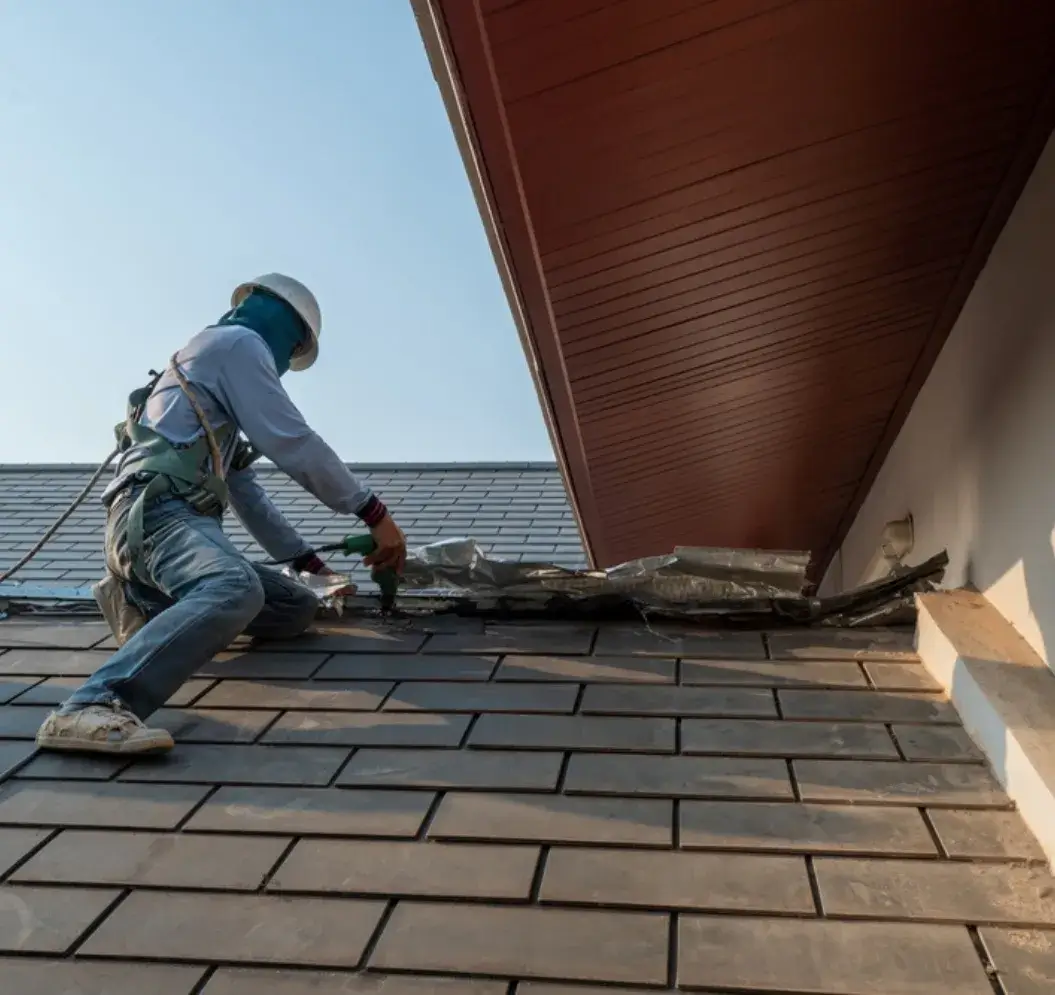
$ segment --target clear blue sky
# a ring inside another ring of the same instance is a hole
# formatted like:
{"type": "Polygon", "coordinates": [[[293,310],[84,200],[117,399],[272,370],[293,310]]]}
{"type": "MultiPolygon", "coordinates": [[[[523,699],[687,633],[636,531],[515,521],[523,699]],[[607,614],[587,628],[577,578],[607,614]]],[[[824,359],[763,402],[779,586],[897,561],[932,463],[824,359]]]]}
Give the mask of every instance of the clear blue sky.
{"type": "Polygon", "coordinates": [[[0,0],[0,426],[0,461],[93,461],[107,454],[128,393],[192,334],[224,312],[232,286],[263,271],[284,270],[309,284],[321,300],[324,322],[320,361],[309,373],[287,375],[283,381],[314,427],[349,461],[552,459],[540,410],[455,144],[407,0],[0,0]]]}

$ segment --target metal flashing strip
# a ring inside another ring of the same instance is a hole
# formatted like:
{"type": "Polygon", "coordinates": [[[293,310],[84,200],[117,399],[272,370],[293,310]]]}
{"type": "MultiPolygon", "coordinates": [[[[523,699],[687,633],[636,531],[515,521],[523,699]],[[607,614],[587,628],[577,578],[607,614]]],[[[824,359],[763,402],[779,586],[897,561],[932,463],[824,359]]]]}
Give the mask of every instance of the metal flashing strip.
{"type": "MultiPolygon", "coordinates": [[[[606,619],[653,617],[687,622],[756,625],[828,625],[842,627],[909,624],[915,621],[915,596],[935,589],[942,579],[948,556],[943,553],[914,568],[899,571],[884,579],[835,597],[819,598],[806,593],[807,554],[680,547],[669,555],[633,561],[605,571],[570,570],[549,564],[504,561],[488,558],[472,539],[440,542],[412,550],[406,564],[403,593],[396,602],[397,613],[449,613],[503,618],[606,619]]],[[[0,612],[85,614],[97,612],[91,589],[8,585],[0,593],[0,612]]],[[[355,613],[377,609],[376,600],[364,593],[336,604],[329,598],[320,599],[323,610],[355,613]]]]}

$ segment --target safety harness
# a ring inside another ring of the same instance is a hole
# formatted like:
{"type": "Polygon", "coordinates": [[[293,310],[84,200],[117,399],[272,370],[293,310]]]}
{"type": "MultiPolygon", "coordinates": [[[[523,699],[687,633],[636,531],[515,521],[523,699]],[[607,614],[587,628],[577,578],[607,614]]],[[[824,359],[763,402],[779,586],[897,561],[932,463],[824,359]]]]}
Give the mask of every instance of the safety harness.
{"type": "MultiPolygon", "coordinates": [[[[144,515],[146,506],[167,494],[182,498],[197,513],[217,518],[222,516],[228,503],[228,487],[225,477],[222,452],[234,430],[229,424],[214,432],[204,412],[174,353],[170,361],[170,367],[182,391],[187,398],[203,430],[203,435],[186,445],[176,445],[140,422],[145,407],[163,374],[151,370],[152,381],[129,394],[126,419],[114,428],[120,454],[134,447],[145,454],[134,463],[136,483],[147,483],[135,497],[127,519],[127,539],[131,575],[148,584],[143,558],[145,542],[144,515]]],[[[261,456],[246,440],[239,437],[231,466],[232,471],[244,469],[261,456]]]]}

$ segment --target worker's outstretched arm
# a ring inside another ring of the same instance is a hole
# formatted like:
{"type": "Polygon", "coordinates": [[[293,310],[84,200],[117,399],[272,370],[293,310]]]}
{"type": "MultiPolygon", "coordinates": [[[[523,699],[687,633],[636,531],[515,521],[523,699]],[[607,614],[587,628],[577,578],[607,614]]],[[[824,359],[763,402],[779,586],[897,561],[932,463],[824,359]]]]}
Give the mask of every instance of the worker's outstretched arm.
{"type": "Polygon", "coordinates": [[[331,510],[339,513],[356,515],[371,529],[380,546],[374,558],[378,565],[402,567],[405,551],[405,540],[379,498],[353,475],[330,447],[309,426],[282,386],[267,345],[256,334],[248,334],[233,341],[219,386],[224,396],[219,398],[253,446],[331,510]]]}
{"type": "Polygon", "coordinates": [[[311,547],[296,531],[271,500],[257,479],[251,466],[241,470],[232,471],[227,478],[231,507],[246,529],[271,558],[277,561],[290,561],[311,553],[311,547]]]}

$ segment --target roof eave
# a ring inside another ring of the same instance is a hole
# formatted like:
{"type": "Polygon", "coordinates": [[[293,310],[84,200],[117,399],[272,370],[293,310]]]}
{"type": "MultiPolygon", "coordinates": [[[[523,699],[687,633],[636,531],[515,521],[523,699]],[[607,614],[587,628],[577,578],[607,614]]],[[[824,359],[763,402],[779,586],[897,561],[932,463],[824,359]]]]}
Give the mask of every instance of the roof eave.
{"type": "MultiPolygon", "coordinates": [[[[575,419],[572,396],[552,321],[532,314],[511,252],[508,228],[498,206],[489,169],[469,111],[463,84],[448,37],[449,24],[433,0],[410,0],[419,31],[457,143],[496,266],[522,344],[550,438],[591,568],[606,559],[581,439],[575,419]]],[[[457,10],[463,31],[473,21],[479,34],[479,57],[490,67],[476,2],[470,0],[457,10]]],[[[537,255],[530,233],[527,215],[525,211],[518,219],[524,226],[531,253],[537,255]]],[[[508,155],[508,169],[515,177],[516,167],[513,155],[508,155]]],[[[541,271],[537,270],[538,290],[543,294],[541,271]]],[[[503,113],[495,92],[495,111],[503,113]]]]}

